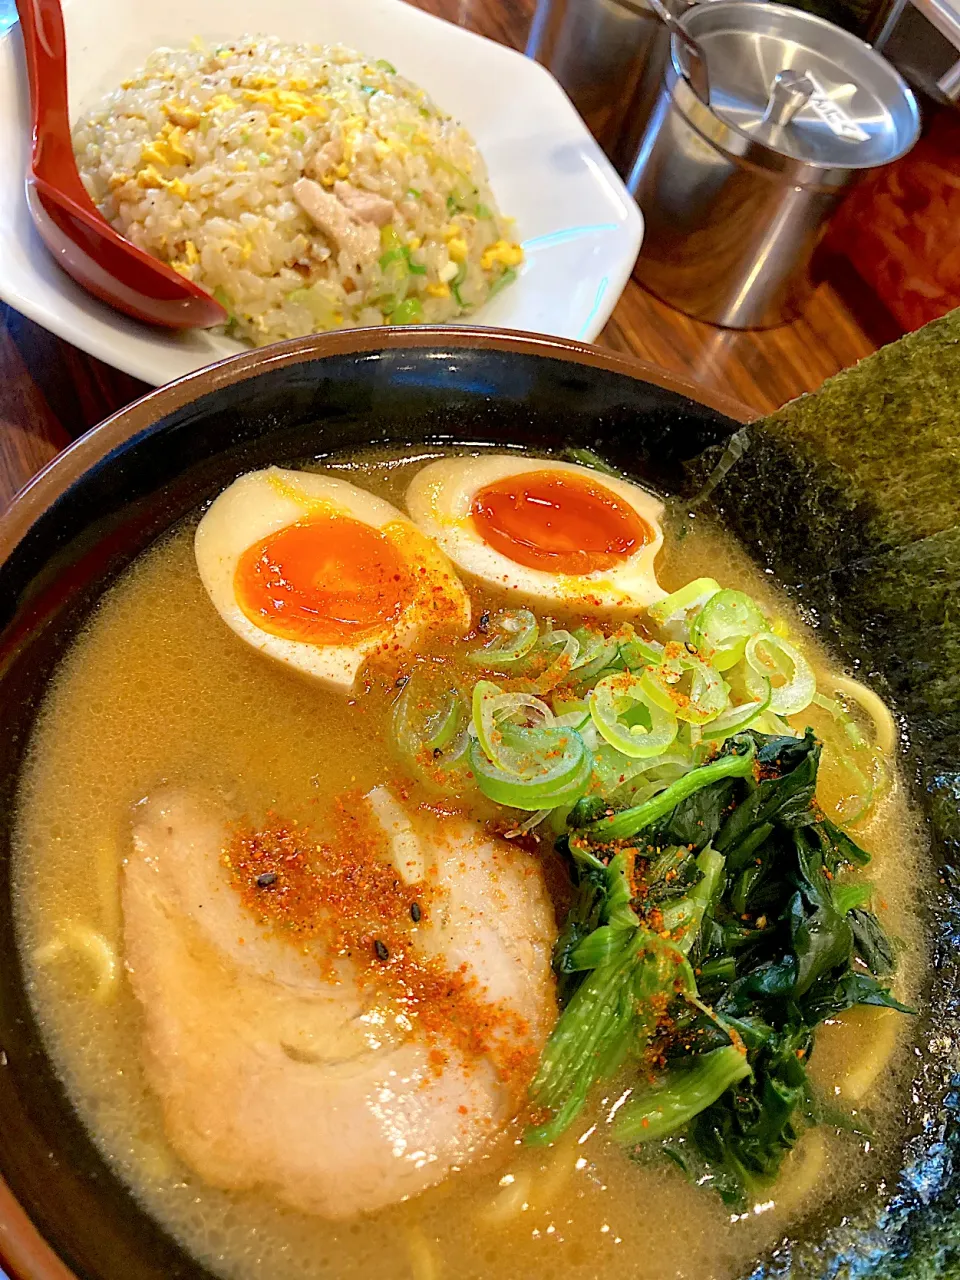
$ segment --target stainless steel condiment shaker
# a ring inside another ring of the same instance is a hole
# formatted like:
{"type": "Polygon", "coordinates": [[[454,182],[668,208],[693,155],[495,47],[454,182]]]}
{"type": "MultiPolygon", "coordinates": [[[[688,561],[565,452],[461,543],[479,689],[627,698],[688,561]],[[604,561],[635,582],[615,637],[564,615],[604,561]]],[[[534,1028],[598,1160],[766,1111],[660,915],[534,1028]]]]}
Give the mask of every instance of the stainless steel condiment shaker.
{"type": "Polygon", "coordinates": [[[899,74],[877,53],[849,33],[800,10],[754,0],[713,0],[687,10],[680,20],[704,50],[710,78],[710,105],[700,102],[683,76],[673,45],[656,102],[626,179],[643,212],[647,229],[634,275],[648,290],[695,318],[736,329],[772,327],[793,317],[810,291],[809,263],[819,236],[844,187],[858,174],[896,159],[912,147],[920,131],[916,99],[899,74]]]}
{"type": "MultiPolygon", "coordinates": [[[[525,52],[547,67],[563,87],[592,132],[616,165],[621,136],[624,131],[635,140],[642,123],[637,116],[638,104],[654,101],[670,46],[669,32],[642,0],[539,0],[525,52]]],[[[684,8],[687,0],[663,0],[673,13],[684,8]]]]}

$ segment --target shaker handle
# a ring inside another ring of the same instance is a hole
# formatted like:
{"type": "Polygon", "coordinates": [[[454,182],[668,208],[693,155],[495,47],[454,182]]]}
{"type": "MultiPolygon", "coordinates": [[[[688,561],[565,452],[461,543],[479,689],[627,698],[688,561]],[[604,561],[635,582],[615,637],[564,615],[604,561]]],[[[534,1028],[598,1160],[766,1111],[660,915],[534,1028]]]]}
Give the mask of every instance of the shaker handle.
{"type": "Polygon", "coordinates": [[[786,126],[815,92],[815,86],[808,74],[782,68],[775,76],[771,85],[768,101],[762,119],[763,123],[779,127],[786,126]]]}

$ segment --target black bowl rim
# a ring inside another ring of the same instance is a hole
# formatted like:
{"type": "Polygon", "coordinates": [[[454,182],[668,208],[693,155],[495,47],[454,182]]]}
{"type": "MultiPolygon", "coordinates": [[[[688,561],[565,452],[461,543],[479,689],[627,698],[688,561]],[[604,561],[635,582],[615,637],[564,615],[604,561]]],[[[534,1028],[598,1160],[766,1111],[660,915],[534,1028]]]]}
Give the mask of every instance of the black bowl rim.
{"type": "Polygon", "coordinates": [[[111,450],[152,427],[172,412],[218,389],[281,367],[337,356],[435,347],[500,351],[504,353],[536,356],[577,363],[627,376],[679,394],[743,424],[756,416],[754,411],[736,399],[697,384],[688,376],[664,370],[646,361],[570,339],[505,330],[463,326],[422,326],[349,330],[294,339],[224,359],[147,393],[96,425],[57,455],[18,493],[0,520],[0,563],[4,562],[32,525],[81,474],[104,458],[111,450]]]}
{"type": "MultiPolygon", "coordinates": [[[[0,519],[0,564],[5,562],[33,525],[81,475],[123,443],[153,428],[174,411],[216,390],[281,367],[345,355],[433,348],[486,350],[567,361],[623,375],[678,393],[743,424],[756,415],[739,401],[696,384],[692,379],[590,344],[551,336],[464,326],[425,326],[413,328],[379,328],[341,331],[287,341],[224,359],[147,393],[84,434],[50,461],[19,493],[0,519]]],[[[12,1280],[78,1280],[35,1227],[5,1182],[0,1178],[0,1265],[8,1270],[12,1280]]]]}

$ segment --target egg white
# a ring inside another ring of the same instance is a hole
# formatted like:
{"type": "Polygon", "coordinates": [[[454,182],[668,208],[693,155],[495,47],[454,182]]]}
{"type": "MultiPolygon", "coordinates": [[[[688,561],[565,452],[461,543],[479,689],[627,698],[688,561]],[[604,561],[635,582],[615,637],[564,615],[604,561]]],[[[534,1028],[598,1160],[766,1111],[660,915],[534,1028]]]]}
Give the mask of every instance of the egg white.
{"type": "Polygon", "coordinates": [[[664,504],[635,484],[575,464],[507,455],[483,455],[478,457],[446,459],[429,464],[415,475],[406,493],[406,504],[412,518],[460,569],[502,590],[542,601],[563,602],[582,610],[645,608],[667,595],[657,582],[653,564],[664,540],[660,523],[664,504]],[[549,572],[520,564],[491,547],[474,528],[470,513],[476,494],[491,483],[526,473],[552,471],[574,475],[610,492],[629,507],[651,528],[654,537],[628,558],[612,568],[581,576],[549,572]]]}
{"type": "Polygon", "coordinates": [[[352,688],[359,670],[370,653],[384,645],[409,648],[430,625],[436,612],[425,603],[434,603],[438,589],[443,594],[444,622],[468,629],[471,609],[464,589],[445,556],[400,512],[389,503],[339,478],[272,467],[240,476],[212,504],[199,523],[195,537],[195,555],[201,581],[220,616],[239,637],[265,655],[344,691],[352,688]],[[415,595],[395,622],[347,645],[327,645],[283,638],[262,629],[243,612],[236,598],[234,582],[239,560],[252,545],[311,515],[346,515],[378,531],[389,526],[402,537],[395,545],[405,559],[417,568],[415,595]]]}

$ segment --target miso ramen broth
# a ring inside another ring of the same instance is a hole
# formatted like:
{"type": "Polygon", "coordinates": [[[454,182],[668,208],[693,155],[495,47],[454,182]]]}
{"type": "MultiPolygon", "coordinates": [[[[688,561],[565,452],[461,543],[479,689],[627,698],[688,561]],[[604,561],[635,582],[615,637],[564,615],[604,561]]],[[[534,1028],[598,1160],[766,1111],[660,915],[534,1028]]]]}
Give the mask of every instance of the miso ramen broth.
{"type": "MultiPolygon", "coordinates": [[[[325,826],[333,797],[360,795],[404,776],[391,739],[392,671],[372,677],[368,692],[346,695],[267,659],[226,627],[202,586],[194,553],[195,515],[141,556],[104,598],[64,660],[48,692],[31,745],[19,801],[14,873],[18,929],[34,1007],[51,1056],[92,1139],[147,1210],[213,1272],[226,1277],[452,1280],[584,1278],[724,1280],[748,1272],[755,1258],[786,1236],[815,1239],[819,1225],[872,1194],[896,1165],[913,1019],[892,1009],[860,1006],[818,1028],[809,1071],[820,1096],[867,1127],[870,1139],[823,1124],[806,1130],[763,1199],[738,1212],[661,1157],[636,1159],[607,1135],[605,1120],[637,1074],[631,1065],[597,1087],[571,1129],[549,1147],[523,1144],[524,1114],[475,1160],[416,1197],[371,1213],[332,1221],[280,1205],[267,1189],[225,1192],[207,1184],[168,1145],[159,1101],[145,1080],[142,1059],[144,1014],[125,973],[121,886],[135,805],[164,788],[181,788],[254,827],[275,817],[310,827],[325,826]]],[[[875,909],[898,950],[894,993],[916,1005],[926,957],[916,910],[916,882],[926,874],[921,840],[891,760],[885,789],[851,833],[874,858],[867,872],[875,909]]],[[[770,615],[783,619],[819,674],[832,670],[829,660],[788,601],[729,538],[705,520],[668,508],[656,574],[668,593],[704,575],[749,594],[770,615]]],[[[402,508],[412,475],[437,453],[374,454],[318,466],[402,508]]],[[[813,706],[790,722],[798,733],[809,723],[826,742],[817,792],[829,813],[849,788],[849,778],[830,743],[838,731],[823,708],[813,706]]],[[[571,897],[549,833],[539,829],[521,840],[525,858],[543,861],[561,925],[571,897]]],[[[475,621],[504,607],[502,592],[467,581],[475,621]]],[[[536,614],[569,619],[563,605],[539,603],[536,614]]],[[[482,822],[497,808],[486,801],[476,809],[482,822]]],[[[414,803],[425,798],[414,783],[405,784],[414,803]]]]}

